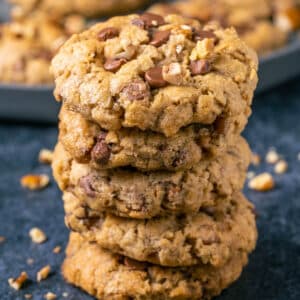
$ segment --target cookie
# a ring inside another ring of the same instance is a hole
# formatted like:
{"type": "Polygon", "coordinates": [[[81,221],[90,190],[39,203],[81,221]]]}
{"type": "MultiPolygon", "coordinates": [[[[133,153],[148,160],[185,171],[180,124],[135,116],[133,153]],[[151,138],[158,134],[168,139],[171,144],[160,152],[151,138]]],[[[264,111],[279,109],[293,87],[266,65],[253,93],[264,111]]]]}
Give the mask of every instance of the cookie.
{"type": "Polygon", "coordinates": [[[68,109],[79,112],[86,118],[94,121],[107,130],[118,130],[122,127],[136,127],[142,130],[150,130],[162,133],[168,137],[176,134],[181,128],[193,124],[210,125],[233,128],[240,118],[248,118],[254,89],[257,83],[257,55],[240,40],[234,29],[223,29],[213,25],[201,26],[198,21],[179,17],[175,15],[164,17],[147,13],[143,15],[133,15],[113,18],[105,22],[97,24],[83,33],[72,37],[60,50],[52,62],[52,68],[56,81],[55,96],[59,101],[63,101],[68,109]]]}
{"type": "Polygon", "coordinates": [[[149,11],[155,13],[166,15],[175,13],[192,18],[196,18],[204,22],[214,21],[218,21],[225,27],[234,26],[242,39],[251,47],[261,54],[271,51],[284,45],[287,41],[287,33],[271,21],[271,19],[273,12],[273,7],[269,1],[251,0],[246,1],[224,0],[211,1],[205,0],[196,0],[180,1],[180,0],[173,3],[165,4],[156,4],[150,7],[149,11]]]}
{"type": "Polygon", "coordinates": [[[92,244],[85,241],[77,234],[71,234],[69,243],[66,252],[67,256],[63,264],[62,271],[64,277],[66,281],[82,289],[98,299],[121,300],[135,299],[154,300],[169,300],[173,299],[190,300],[210,299],[219,294],[239,277],[248,260],[246,252],[237,252],[222,268],[216,268],[206,265],[202,265],[186,268],[166,268],[136,261],[119,255],[112,254],[102,249],[94,243],[92,244]]]}
{"type": "Polygon", "coordinates": [[[74,14],[79,14],[83,16],[90,17],[96,17],[115,14],[124,13],[134,10],[146,4],[149,0],[110,0],[108,1],[94,0],[29,0],[9,0],[14,6],[12,14],[16,17],[25,16],[35,11],[41,11],[54,17],[58,18],[65,15],[74,14]]]}
{"type": "MultiPolygon", "coordinates": [[[[57,23],[47,18],[46,16],[38,14],[23,20],[13,21],[1,25],[0,30],[0,82],[11,83],[34,84],[52,84],[54,80],[49,70],[51,59],[58,49],[67,39],[72,32],[68,32],[64,24],[57,23]]],[[[74,29],[69,22],[72,21],[72,25],[77,19],[71,18],[67,22],[69,30],[74,29]]],[[[83,24],[82,20],[79,19],[80,24],[83,24]]]]}
{"type": "MultiPolygon", "coordinates": [[[[197,125],[191,125],[181,130],[176,134],[168,138],[161,134],[150,131],[144,131],[134,128],[123,128],[117,131],[109,131],[103,130],[95,123],[87,120],[78,113],[66,110],[63,106],[60,116],[59,135],[59,140],[74,159],[81,163],[87,163],[95,168],[106,169],[130,166],[144,171],[159,170],[168,170],[172,171],[188,169],[199,163],[208,156],[215,156],[226,152],[227,145],[233,142],[239,132],[236,128],[225,133],[210,125],[205,126],[197,125]]],[[[247,120],[243,118],[237,127],[242,128],[247,120]]]]}
{"type": "Polygon", "coordinates": [[[140,261],[145,261],[160,265],[173,267],[182,266],[190,266],[200,264],[206,264],[218,267],[223,266],[236,251],[249,252],[254,249],[257,236],[253,206],[239,193],[233,195],[230,201],[217,201],[216,205],[201,208],[198,213],[186,215],[174,215],[146,220],[138,220],[119,217],[109,214],[102,214],[85,208],[77,209],[78,202],[72,193],[64,193],[64,199],[67,225],[71,230],[79,233],[90,242],[96,242],[102,247],[114,253],[121,254],[140,261]]]}
{"type": "Polygon", "coordinates": [[[213,205],[219,201],[224,201],[231,197],[233,193],[243,188],[250,159],[250,150],[244,139],[238,138],[235,145],[229,147],[224,155],[204,160],[189,170],[173,172],[162,171],[156,172],[142,172],[126,169],[97,170],[86,164],[79,164],[68,154],[60,144],[56,148],[52,166],[54,175],[62,191],[72,192],[76,197],[76,207],[80,212],[83,206],[86,211],[101,213],[105,211],[119,216],[142,219],[169,214],[197,213],[202,206],[213,205]]]}

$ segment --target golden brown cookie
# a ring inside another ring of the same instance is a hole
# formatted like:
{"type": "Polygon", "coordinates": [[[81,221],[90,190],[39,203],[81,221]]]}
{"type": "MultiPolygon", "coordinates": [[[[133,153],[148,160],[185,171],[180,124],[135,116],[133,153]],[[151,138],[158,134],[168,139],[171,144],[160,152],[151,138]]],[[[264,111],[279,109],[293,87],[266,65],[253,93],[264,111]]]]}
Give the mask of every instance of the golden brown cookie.
{"type": "Polygon", "coordinates": [[[240,193],[234,194],[229,201],[218,201],[216,205],[202,208],[195,214],[161,217],[148,220],[138,220],[119,217],[108,214],[99,215],[98,212],[82,207],[78,209],[78,200],[70,193],[65,193],[64,198],[66,217],[66,223],[72,231],[78,232],[85,238],[91,242],[95,242],[111,252],[124,255],[136,260],[149,262],[161,265],[174,267],[181,266],[191,266],[203,263],[217,267],[224,266],[233,256],[237,252],[251,252],[255,247],[257,236],[255,217],[252,204],[240,193]]]}
{"type": "Polygon", "coordinates": [[[68,109],[79,112],[86,118],[96,122],[105,130],[118,130],[122,127],[136,127],[142,130],[150,130],[162,133],[166,136],[171,136],[177,133],[181,128],[195,123],[203,125],[217,125],[235,127],[241,118],[247,119],[250,113],[250,107],[254,90],[257,82],[257,55],[240,40],[234,29],[222,29],[213,25],[201,26],[198,21],[179,17],[175,15],[164,17],[147,13],[143,15],[133,15],[113,18],[105,22],[97,24],[83,33],[72,37],[60,50],[52,62],[52,68],[56,81],[55,95],[57,99],[63,101],[68,109]]]}
{"type": "Polygon", "coordinates": [[[130,169],[121,169],[97,170],[86,164],[81,164],[75,161],[64,149],[61,144],[57,145],[52,164],[54,176],[62,191],[71,192],[76,196],[76,207],[80,211],[83,206],[87,212],[91,211],[96,213],[109,212],[113,214],[126,217],[142,219],[169,214],[197,213],[202,206],[213,205],[219,201],[224,201],[243,188],[250,159],[250,150],[244,139],[237,138],[234,145],[230,146],[223,155],[205,159],[189,170],[173,172],[164,171],[150,172],[142,172],[130,169]]]}
{"type": "MultiPolygon", "coordinates": [[[[160,170],[168,170],[172,171],[189,169],[208,157],[224,154],[228,145],[233,143],[240,131],[227,128],[217,128],[211,125],[203,126],[195,124],[182,129],[173,136],[166,138],[164,135],[150,131],[142,131],[136,128],[122,128],[117,131],[107,131],[102,129],[95,123],[87,120],[80,114],[75,112],[69,111],[63,107],[60,113],[59,140],[74,159],[81,163],[87,163],[94,168],[103,169],[108,169],[120,167],[133,167],[143,171],[160,170]]],[[[236,127],[243,128],[244,117],[236,127]]]]}
{"type": "Polygon", "coordinates": [[[119,255],[115,255],[102,249],[94,243],[91,244],[84,240],[77,234],[72,233],[70,239],[66,253],[67,255],[62,268],[63,275],[66,281],[82,289],[98,299],[105,300],[127,300],[131,299],[164,300],[173,300],[177,299],[186,300],[194,300],[209,299],[220,294],[222,290],[226,288],[232,283],[237,280],[248,260],[246,252],[237,252],[222,268],[216,268],[206,265],[201,265],[185,268],[166,268],[136,261],[119,255]]]}
{"type": "Polygon", "coordinates": [[[12,21],[5,24],[1,24],[0,31],[0,82],[10,83],[35,84],[52,84],[54,80],[49,70],[51,59],[59,48],[74,31],[83,30],[84,23],[81,18],[74,16],[70,17],[59,23],[52,20],[43,14],[35,14],[25,19],[12,21]],[[77,25],[74,29],[75,21],[77,25]]]}
{"type": "Polygon", "coordinates": [[[145,5],[149,0],[110,0],[106,1],[100,0],[9,0],[14,5],[13,12],[13,16],[17,17],[24,16],[36,11],[40,11],[49,14],[53,17],[59,18],[66,15],[73,14],[79,14],[83,16],[90,17],[97,17],[101,16],[110,15],[129,12],[145,5]]]}

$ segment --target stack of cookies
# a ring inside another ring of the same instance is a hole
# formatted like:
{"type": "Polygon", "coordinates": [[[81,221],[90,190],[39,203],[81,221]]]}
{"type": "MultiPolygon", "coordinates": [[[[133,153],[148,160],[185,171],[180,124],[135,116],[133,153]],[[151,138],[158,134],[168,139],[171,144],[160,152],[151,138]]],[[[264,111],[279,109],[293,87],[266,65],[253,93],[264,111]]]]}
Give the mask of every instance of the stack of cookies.
{"type": "Polygon", "coordinates": [[[238,36],[234,29],[223,29],[214,24],[202,26],[198,21],[174,15],[162,16],[148,13],[113,18],[71,38],[60,50],[51,63],[56,82],[55,96],[63,104],[60,116],[60,131],[53,162],[54,175],[63,193],[67,225],[72,231],[62,272],[66,280],[100,299],[208,299],[218,294],[239,277],[256,242],[257,234],[253,207],[241,193],[250,159],[250,150],[245,140],[240,136],[250,114],[253,93],[257,83],[257,56],[238,36]]]}

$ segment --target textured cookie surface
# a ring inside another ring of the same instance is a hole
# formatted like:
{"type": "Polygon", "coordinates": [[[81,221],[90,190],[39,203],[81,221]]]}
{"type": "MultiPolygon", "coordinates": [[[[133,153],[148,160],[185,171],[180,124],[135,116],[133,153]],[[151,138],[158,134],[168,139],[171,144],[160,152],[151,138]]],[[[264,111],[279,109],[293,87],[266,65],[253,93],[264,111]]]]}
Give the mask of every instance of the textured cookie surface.
{"type": "Polygon", "coordinates": [[[101,300],[127,300],[131,299],[144,300],[173,300],[177,299],[188,300],[194,300],[209,299],[219,294],[239,277],[243,268],[247,263],[247,257],[246,253],[236,253],[222,268],[215,268],[203,265],[186,268],[167,268],[156,266],[150,264],[138,262],[122,256],[112,254],[102,249],[95,244],[91,244],[84,241],[79,235],[71,234],[67,250],[67,257],[64,262],[62,270],[66,281],[79,287],[90,294],[101,300]]]}
{"type": "Polygon", "coordinates": [[[74,159],[81,163],[88,163],[95,168],[106,169],[129,166],[148,171],[153,170],[169,170],[171,171],[189,169],[200,161],[208,156],[220,155],[225,152],[228,144],[232,143],[238,133],[219,132],[212,126],[203,126],[191,125],[181,130],[172,137],[167,138],[161,134],[149,131],[144,131],[134,128],[129,129],[123,128],[117,131],[110,131],[102,130],[96,123],[88,121],[79,114],[63,108],[60,114],[60,127],[59,140],[74,159]]]}
{"type": "Polygon", "coordinates": [[[86,164],[77,163],[64,149],[60,143],[56,148],[53,163],[54,176],[63,191],[71,191],[77,198],[77,207],[80,212],[83,207],[99,214],[103,211],[126,217],[137,218],[151,218],[158,215],[192,213],[196,213],[203,206],[212,205],[219,201],[224,201],[231,197],[233,193],[242,189],[245,181],[246,173],[250,159],[250,150],[244,139],[238,138],[235,145],[228,147],[226,153],[220,156],[205,159],[189,170],[173,172],[141,172],[130,169],[97,170],[86,164]]]}
{"type": "Polygon", "coordinates": [[[49,19],[44,14],[36,14],[23,20],[10,21],[10,23],[2,24],[0,28],[0,82],[9,82],[31,84],[53,84],[53,78],[49,71],[51,59],[58,49],[68,38],[74,28],[71,24],[79,24],[80,27],[75,30],[82,30],[84,26],[83,20],[78,17],[71,17],[60,23],[55,22],[49,19]],[[73,28],[67,28],[70,24],[73,28]]]}
{"type": "Polygon", "coordinates": [[[98,123],[105,130],[117,130],[123,127],[137,127],[143,130],[151,130],[171,136],[177,133],[182,127],[195,123],[204,125],[213,124],[222,130],[226,128],[234,128],[240,124],[245,124],[249,115],[253,92],[257,83],[257,55],[239,39],[234,29],[223,30],[211,24],[203,28],[198,21],[179,17],[175,15],[164,17],[150,14],[111,18],[106,22],[97,24],[83,33],[72,37],[61,49],[52,62],[52,68],[56,81],[55,98],[63,101],[67,107],[98,123]]]}
{"type": "Polygon", "coordinates": [[[91,17],[101,16],[109,14],[115,14],[123,12],[127,12],[135,9],[145,4],[148,0],[111,0],[107,1],[99,0],[9,0],[15,6],[13,10],[13,16],[22,16],[27,15],[34,11],[41,11],[50,14],[54,17],[60,17],[64,15],[73,14],[79,14],[84,16],[91,17]]]}
{"type": "Polygon", "coordinates": [[[121,254],[140,261],[145,261],[161,265],[174,267],[195,265],[203,263],[217,267],[223,266],[236,252],[251,252],[255,247],[257,235],[253,206],[239,193],[233,196],[230,201],[219,201],[217,205],[203,208],[195,215],[168,216],[149,220],[138,220],[119,217],[107,214],[100,215],[91,211],[87,211],[84,207],[80,210],[76,209],[77,204],[76,198],[70,193],[64,193],[66,217],[66,223],[72,231],[78,232],[85,238],[92,242],[96,242],[102,247],[114,253],[121,254]]]}
{"type": "Polygon", "coordinates": [[[190,0],[184,1],[180,0],[167,4],[155,4],[148,11],[164,15],[171,14],[179,14],[187,17],[196,18],[204,22],[212,21],[212,20],[220,22],[225,27],[234,26],[244,41],[251,47],[261,54],[268,52],[284,45],[287,41],[287,33],[274,23],[271,20],[275,10],[273,1],[249,0],[245,1],[219,0],[214,1],[204,0],[190,0]]]}

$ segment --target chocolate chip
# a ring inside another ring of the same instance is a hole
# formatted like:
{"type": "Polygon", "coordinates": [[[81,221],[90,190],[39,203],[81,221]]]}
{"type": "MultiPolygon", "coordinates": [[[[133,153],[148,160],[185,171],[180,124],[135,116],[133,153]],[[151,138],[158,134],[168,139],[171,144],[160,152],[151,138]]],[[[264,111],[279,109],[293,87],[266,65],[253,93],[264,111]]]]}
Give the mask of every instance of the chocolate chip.
{"type": "Polygon", "coordinates": [[[217,118],[214,123],[214,130],[219,134],[225,134],[227,126],[227,124],[226,119],[222,116],[221,116],[217,118]]]}
{"type": "Polygon", "coordinates": [[[97,36],[100,41],[105,41],[109,39],[111,39],[119,35],[119,30],[117,28],[113,27],[108,27],[103,29],[98,33],[98,35],[97,36]]]}
{"type": "Polygon", "coordinates": [[[147,84],[142,80],[138,79],[136,79],[124,87],[121,92],[123,97],[131,101],[138,100],[142,100],[148,98],[150,95],[149,89],[147,84]]]}
{"type": "Polygon", "coordinates": [[[131,269],[136,270],[145,270],[147,267],[147,263],[143,262],[141,262],[128,258],[129,257],[124,257],[124,264],[131,269]]]}
{"type": "Polygon", "coordinates": [[[143,13],[139,18],[132,20],[132,24],[140,27],[144,29],[148,29],[152,27],[157,27],[165,24],[164,18],[161,16],[156,14],[150,13],[143,13]]]}
{"type": "Polygon", "coordinates": [[[192,75],[203,75],[209,73],[211,69],[211,65],[210,65],[209,61],[208,61],[204,59],[200,59],[200,60],[193,61],[190,63],[190,67],[192,75]]]}
{"type": "Polygon", "coordinates": [[[86,175],[88,176],[81,177],[79,181],[79,185],[84,191],[87,196],[94,198],[96,196],[96,192],[92,185],[93,179],[91,175],[86,175]]]}
{"type": "Polygon", "coordinates": [[[128,61],[124,58],[110,58],[108,59],[107,59],[104,65],[104,69],[111,72],[115,72],[119,70],[121,66],[127,62],[128,61]]]}
{"type": "Polygon", "coordinates": [[[154,33],[150,42],[150,45],[152,45],[156,47],[159,47],[168,41],[171,33],[170,30],[165,30],[167,31],[157,31],[154,33]]]}
{"type": "Polygon", "coordinates": [[[106,134],[102,133],[97,137],[97,141],[91,152],[91,156],[93,160],[100,164],[106,164],[110,158],[111,150],[109,146],[106,142],[105,140],[106,136],[106,134]]]}
{"type": "Polygon", "coordinates": [[[156,88],[163,87],[167,85],[167,83],[163,78],[162,71],[162,67],[157,66],[150,69],[145,73],[145,78],[147,82],[148,82],[150,86],[156,88]]]}
{"type": "Polygon", "coordinates": [[[193,33],[193,40],[196,41],[200,41],[207,38],[210,39],[214,39],[215,43],[216,43],[218,39],[216,35],[211,31],[201,30],[194,30],[193,33]]]}

